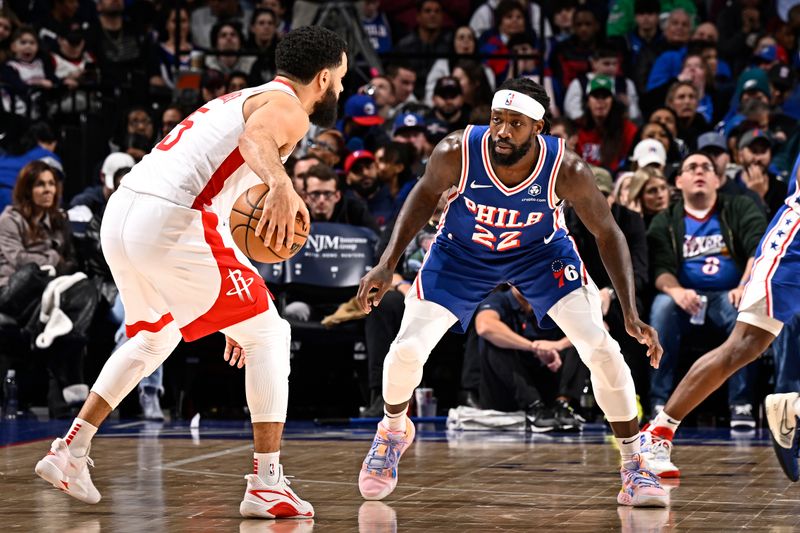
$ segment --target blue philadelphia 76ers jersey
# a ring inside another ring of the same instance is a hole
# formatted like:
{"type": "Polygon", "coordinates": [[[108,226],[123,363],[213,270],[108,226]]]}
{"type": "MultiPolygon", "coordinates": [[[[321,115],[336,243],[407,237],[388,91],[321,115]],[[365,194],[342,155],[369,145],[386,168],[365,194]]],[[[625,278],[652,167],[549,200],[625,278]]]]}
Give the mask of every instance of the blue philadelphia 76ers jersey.
{"type": "Polygon", "coordinates": [[[509,187],[503,184],[494,172],[489,156],[489,128],[485,126],[468,126],[463,135],[461,164],[462,170],[457,189],[450,196],[439,226],[439,230],[415,281],[414,289],[418,298],[436,302],[449,310],[460,319],[455,331],[465,331],[478,305],[497,285],[507,282],[518,288],[531,305],[542,327],[553,327],[546,313],[560,299],[573,290],[590,282],[587,272],[567,231],[560,202],[555,193],[555,184],[565,149],[563,141],[555,137],[540,135],[531,140],[538,146],[538,158],[529,174],[517,186],[509,187]]]}
{"type": "Polygon", "coordinates": [[[796,208],[800,208],[800,190],[798,190],[797,181],[797,174],[800,169],[800,156],[798,156],[796,160],[789,178],[789,186],[785,203],[791,207],[796,208]]]}
{"type": "Polygon", "coordinates": [[[501,256],[509,257],[529,252],[531,246],[542,246],[556,239],[564,239],[567,234],[555,193],[555,182],[564,152],[564,141],[555,137],[539,135],[532,142],[539,146],[539,157],[530,174],[519,184],[513,187],[505,186],[496,175],[489,160],[489,126],[469,126],[465,129],[462,157],[462,173],[458,188],[458,196],[451,200],[443,217],[444,222],[437,240],[441,245],[445,240],[475,258],[495,259],[501,256]]]}

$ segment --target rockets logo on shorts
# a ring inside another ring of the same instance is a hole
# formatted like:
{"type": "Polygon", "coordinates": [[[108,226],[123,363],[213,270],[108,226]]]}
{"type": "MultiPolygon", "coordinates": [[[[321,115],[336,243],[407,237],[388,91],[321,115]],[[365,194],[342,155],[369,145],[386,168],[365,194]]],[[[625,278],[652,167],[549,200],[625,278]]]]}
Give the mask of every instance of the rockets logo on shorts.
{"type": "Polygon", "coordinates": [[[253,302],[254,300],[250,292],[249,287],[254,281],[253,277],[245,279],[240,269],[233,270],[229,269],[229,274],[228,278],[233,282],[233,288],[227,291],[226,296],[238,296],[241,301],[245,301],[243,295],[246,295],[249,301],[253,302]]]}

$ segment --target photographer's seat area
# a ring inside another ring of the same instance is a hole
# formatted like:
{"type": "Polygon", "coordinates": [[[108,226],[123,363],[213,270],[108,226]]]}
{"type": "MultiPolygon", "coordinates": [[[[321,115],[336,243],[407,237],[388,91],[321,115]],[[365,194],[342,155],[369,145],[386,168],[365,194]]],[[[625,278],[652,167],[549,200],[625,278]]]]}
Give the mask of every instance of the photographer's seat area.
{"type": "Polygon", "coordinates": [[[369,397],[365,389],[366,357],[364,351],[364,314],[354,303],[360,279],[374,264],[377,235],[369,229],[345,224],[319,222],[311,224],[311,231],[305,246],[296,256],[284,263],[256,265],[275,298],[279,313],[291,324],[292,338],[292,373],[290,379],[289,416],[297,418],[340,416],[344,413],[356,414],[369,397]],[[345,395],[338,394],[338,400],[329,396],[317,397],[322,391],[341,390],[341,384],[354,381],[358,386],[344,388],[352,392],[345,395]]]}

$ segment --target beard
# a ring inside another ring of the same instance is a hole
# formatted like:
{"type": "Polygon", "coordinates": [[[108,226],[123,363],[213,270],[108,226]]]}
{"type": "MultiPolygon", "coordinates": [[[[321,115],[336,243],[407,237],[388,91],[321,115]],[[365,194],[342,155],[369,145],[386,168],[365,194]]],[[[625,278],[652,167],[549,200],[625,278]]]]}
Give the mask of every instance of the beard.
{"type": "Polygon", "coordinates": [[[323,96],[322,99],[315,103],[312,112],[309,116],[310,122],[322,128],[331,128],[335,123],[337,115],[337,94],[329,87],[323,96]]]}
{"type": "Polygon", "coordinates": [[[497,153],[495,149],[497,143],[490,137],[488,141],[490,150],[489,149],[491,161],[500,166],[511,166],[520,161],[530,150],[532,146],[532,138],[530,138],[524,143],[518,146],[506,141],[501,143],[511,147],[511,152],[504,154],[497,153]]]}
{"type": "Polygon", "coordinates": [[[435,111],[439,113],[444,119],[449,120],[456,116],[461,110],[461,108],[455,106],[451,107],[445,107],[435,108],[435,111]]]}
{"type": "Polygon", "coordinates": [[[368,198],[377,191],[381,184],[381,182],[376,179],[369,179],[367,178],[352,184],[351,187],[364,198],[368,198]]]}

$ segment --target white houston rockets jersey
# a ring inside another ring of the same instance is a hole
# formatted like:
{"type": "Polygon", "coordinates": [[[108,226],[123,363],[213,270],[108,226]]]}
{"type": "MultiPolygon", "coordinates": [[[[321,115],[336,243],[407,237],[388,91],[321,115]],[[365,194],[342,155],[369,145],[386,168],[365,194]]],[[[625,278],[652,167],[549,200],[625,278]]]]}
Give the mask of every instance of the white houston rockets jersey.
{"type": "Polygon", "coordinates": [[[251,96],[266,91],[281,91],[298,98],[289,85],[279,81],[272,81],[265,84],[224,95],[207,103],[188,116],[179,124],[160,142],[122,179],[122,185],[134,191],[160,197],[185,207],[200,209],[209,209],[227,218],[236,199],[247,189],[263,182],[244,161],[237,146],[244,129],[243,103],[251,96]]]}

